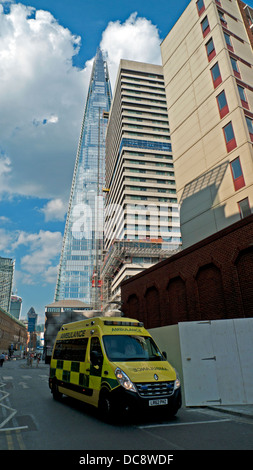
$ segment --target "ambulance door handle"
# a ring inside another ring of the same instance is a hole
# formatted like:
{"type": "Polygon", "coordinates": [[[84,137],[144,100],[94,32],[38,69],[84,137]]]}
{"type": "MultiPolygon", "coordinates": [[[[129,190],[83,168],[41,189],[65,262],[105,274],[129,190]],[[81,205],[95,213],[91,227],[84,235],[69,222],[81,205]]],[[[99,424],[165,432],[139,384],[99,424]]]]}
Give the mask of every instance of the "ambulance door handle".
{"type": "Polygon", "coordinates": [[[89,368],[85,370],[88,372],[90,372],[90,368],[89,368]]]}

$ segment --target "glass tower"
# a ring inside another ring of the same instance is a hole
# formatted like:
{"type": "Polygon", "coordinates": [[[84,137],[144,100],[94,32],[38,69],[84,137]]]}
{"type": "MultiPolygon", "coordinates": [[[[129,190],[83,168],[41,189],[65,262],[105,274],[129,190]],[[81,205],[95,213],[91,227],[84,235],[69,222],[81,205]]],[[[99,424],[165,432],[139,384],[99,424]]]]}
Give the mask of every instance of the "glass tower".
{"type": "Polygon", "coordinates": [[[107,64],[100,49],[98,49],[93,65],[77,153],[64,236],[55,295],[55,301],[66,299],[77,299],[89,304],[94,308],[99,309],[100,305],[99,299],[100,267],[102,260],[103,238],[103,187],[105,175],[105,134],[111,101],[111,89],[107,64]]]}
{"type": "Polygon", "coordinates": [[[9,258],[6,258],[0,257],[0,308],[3,308],[6,312],[10,312],[11,297],[12,291],[14,273],[15,265],[15,261],[9,258]]]}

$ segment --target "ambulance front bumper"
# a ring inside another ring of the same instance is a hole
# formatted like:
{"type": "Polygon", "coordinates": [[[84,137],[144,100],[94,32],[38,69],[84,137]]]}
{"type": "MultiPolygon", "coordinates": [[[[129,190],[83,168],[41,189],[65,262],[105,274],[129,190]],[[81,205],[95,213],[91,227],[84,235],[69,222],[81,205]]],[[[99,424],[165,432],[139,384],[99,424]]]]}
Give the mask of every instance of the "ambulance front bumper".
{"type": "Polygon", "coordinates": [[[152,392],[147,384],[135,384],[138,392],[129,391],[120,386],[112,392],[114,394],[113,401],[116,408],[131,411],[137,410],[138,411],[157,411],[162,410],[174,413],[181,407],[181,386],[175,389],[174,385],[170,389],[167,385],[167,391],[164,384],[155,383],[155,387],[150,387],[157,390],[152,392]]]}

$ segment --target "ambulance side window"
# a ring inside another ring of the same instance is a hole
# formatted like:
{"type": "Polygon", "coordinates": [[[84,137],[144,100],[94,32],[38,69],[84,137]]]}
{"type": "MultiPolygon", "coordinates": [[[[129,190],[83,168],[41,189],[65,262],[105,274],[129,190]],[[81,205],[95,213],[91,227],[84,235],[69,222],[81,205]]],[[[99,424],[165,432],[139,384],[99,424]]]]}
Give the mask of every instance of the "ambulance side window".
{"type": "Polygon", "coordinates": [[[54,354],[53,358],[59,360],[67,360],[80,362],[84,362],[87,348],[88,338],[79,338],[81,339],[59,340],[57,341],[55,347],[54,354]]]}

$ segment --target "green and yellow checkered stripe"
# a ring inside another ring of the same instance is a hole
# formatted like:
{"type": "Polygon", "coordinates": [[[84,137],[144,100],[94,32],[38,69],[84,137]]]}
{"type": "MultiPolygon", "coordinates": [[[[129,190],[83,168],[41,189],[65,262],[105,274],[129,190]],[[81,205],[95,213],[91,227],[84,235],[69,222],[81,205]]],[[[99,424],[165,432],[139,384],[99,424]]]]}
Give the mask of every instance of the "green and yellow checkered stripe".
{"type": "Polygon", "coordinates": [[[63,360],[58,360],[53,359],[51,360],[50,375],[51,378],[57,377],[57,380],[77,385],[89,387],[89,376],[86,370],[89,367],[84,363],[74,362],[63,360]]]}
{"type": "MultiPolygon", "coordinates": [[[[98,370],[94,367],[88,363],[75,362],[71,361],[61,360],[52,359],[50,369],[50,377],[55,378],[60,381],[77,386],[89,388],[93,390],[100,390],[101,384],[106,385],[109,389],[113,389],[119,386],[118,382],[115,377],[106,376],[103,372],[101,376],[101,370],[98,370]],[[88,374],[87,369],[90,369],[88,374]]],[[[80,393],[84,392],[80,388],[80,393]]],[[[108,370],[108,367],[105,368],[108,370]]]]}

